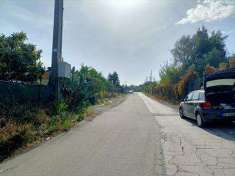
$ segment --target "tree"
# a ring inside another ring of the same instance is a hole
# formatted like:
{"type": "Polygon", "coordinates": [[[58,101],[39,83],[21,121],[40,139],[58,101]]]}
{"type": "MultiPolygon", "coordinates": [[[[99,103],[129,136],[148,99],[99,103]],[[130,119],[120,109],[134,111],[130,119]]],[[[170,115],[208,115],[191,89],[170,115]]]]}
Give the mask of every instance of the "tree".
{"type": "Polygon", "coordinates": [[[121,87],[118,73],[116,71],[108,75],[108,80],[110,85],[109,88],[110,86],[110,90],[113,94],[113,92],[119,92],[121,91],[121,87]]]}
{"type": "Polygon", "coordinates": [[[212,66],[208,65],[207,65],[205,69],[205,74],[207,75],[212,74],[216,72],[216,68],[212,66]]]}
{"type": "Polygon", "coordinates": [[[199,28],[197,32],[192,36],[183,36],[180,40],[176,42],[175,47],[172,51],[172,54],[174,59],[174,63],[178,65],[179,66],[181,66],[182,72],[187,73],[187,70],[193,66],[199,77],[203,77],[203,73],[205,68],[208,64],[215,67],[218,67],[220,62],[227,62],[226,55],[225,42],[224,42],[227,37],[228,36],[223,36],[221,32],[219,31],[213,31],[209,36],[207,29],[204,27],[200,28],[199,28]]]}
{"type": "Polygon", "coordinates": [[[116,87],[120,87],[120,82],[119,77],[116,71],[114,72],[113,73],[108,75],[108,79],[110,83],[116,87]]]}
{"type": "Polygon", "coordinates": [[[159,73],[160,79],[161,80],[160,83],[170,82],[168,83],[173,84],[174,84],[178,82],[180,78],[181,74],[181,71],[179,67],[173,65],[169,65],[167,64],[163,66],[162,66],[159,73]]]}
{"type": "Polygon", "coordinates": [[[173,64],[167,64],[161,67],[159,74],[160,78],[160,82],[156,83],[147,82],[141,86],[145,92],[153,94],[169,100],[179,100],[185,96],[188,92],[200,88],[203,82],[203,76],[206,74],[210,74],[218,70],[221,70],[229,68],[234,68],[235,62],[232,58],[235,58],[234,56],[228,58],[226,57],[225,40],[228,36],[223,36],[220,31],[213,31],[212,33],[208,33],[207,29],[204,27],[199,28],[195,34],[191,36],[183,36],[176,42],[174,47],[171,52],[174,60],[173,64]]]}
{"type": "Polygon", "coordinates": [[[41,59],[41,50],[37,50],[36,46],[32,44],[26,43],[27,39],[27,37],[25,33],[21,32],[19,33],[14,33],[10,36],[0,35],[0,79],[5,80],[18,80],[28,82],[33,82],[40,78],[42,75],[44,71],[43,65],[40,59],[41,59]]]}
{"type": "Polygon", "coordinates": [[[102,74],[95,69],[94,68],[83,65],[82,65],[80,69],[78,70],[73,69],[73,76],[68,83],[67,81],[66,84],[66,89],[70,90],[66,92],[65,97],[65,98],[71,109],[76,109],[77,107],[82,109],[81,107],[87,106],[89,104],[94,104],[99,100],[107,97],[108,95],[109,82],[105,78],[102,74]]]}
{"type": "Polygon", "coordinates": [[[177,66],[182,66],[183,69],[188,67],[193,64],[192,53],[193,55],[193,42],[191,37],[189,36],[183,36],[182,38],[175,43],[175,45],[174,49],[172,49],[171,53],[172,53],[174,60],[174,64],[179,65],[177,66]]]}

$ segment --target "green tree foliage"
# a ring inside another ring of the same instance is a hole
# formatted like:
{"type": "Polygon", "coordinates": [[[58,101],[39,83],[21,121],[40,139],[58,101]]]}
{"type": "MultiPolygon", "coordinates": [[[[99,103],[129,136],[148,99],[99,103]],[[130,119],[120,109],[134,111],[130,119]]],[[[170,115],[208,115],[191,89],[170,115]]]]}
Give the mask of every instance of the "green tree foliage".
{"type": "Polygon", "coordinates": [[[182,67],[182,69],[190,67],[193,63],[192,52],[193,54],[193,42],[191,38],[191,36],[183,36],[182,38],[175,43],[175,47],[174,48],[171,52],[173,56],[174,60],[174,64],[175,64],[182,67]]]}
{"type": "Polygon", "coordinates": [[[117,73],[118,72],[113,72],[113,73],[108,75],[108,81],[113,85],[116,87],[120,87],[120,82],[119,77],[117,73]]]}
{"type": "Polygon", "coordinates": [[[121,91],[121,87],[119,77],[120,76],[116,73],[118,72],[112,72],[114,73],[110,73],[108,76],[109,85],[109,89],[113,94],[114,92],[117,93],[121,91]]]}
{"type": "Polygon", "coordinates": [[[14,33],[10,36],[0,35],[0,79],[3,80],[18,80],[28,82],[33,82],[35,81],[42,76],[44,70],[42,62],[40,61],[41,55],[41,50],[37,50],[35,45],[30,44],[26,43],[27,39],[27,37],[25,33],[21,32],[19,33],[14,33]]]}
{"type": "Polygon", "coordinates": [[[72,110],[81,109],[86,106],[90,104],[94,104],[103,99],[109,97],[110,85],[111,83],[99,72],[95,69],[84,65],[83,64],[79,70],[75,70],[75,68],[72,69],[72,77],[67,83],[66,81],[65,96],[66,100],[72,110]]]}
{"type": "Polygon", "coordinates": [[[195,70],[201,79],[203,76],[204,70],[206,66],[208,64],[215,67],[218,67],[220,62],[227,62],[226,55],[225,42],[225,38],[226,40],[227,36],[223,36],[221,32],[219,31],[214,31],[210,34],[208,34],[207,28],[203,27],[197,31],[193,36],[183,36],[180,40],[176,42],[175,47],[172,51],[172,54],[174,59],[174,63],[179,66],[182,70],[183,74],[186,74],[188,69],[192,67],[194,67],[195,70]]]}
{"type": "Polygon", "coordinates": [[[181,77],[181,69],[178,67],[172,66],[174,65],[167,65],[169,64],[162,66],[162,68],[161,68],[159,73],[160,79],[160,83],[164,84],[165,83],[169,82],[170,84],[174,84],[178,82],[179,80],[180,75],[181,77]]]}
{"type": "Polygon", "coordinates": [[[222,69],[230,68],[234,67],[234,62],[232,58],[228,59],[226,56],[225,40],[228,36],[223,36],[220,31],[212,31],[210,34],[205,27],[201,27],[203,28],[199,28],[195,34],[191,36],[183,36],[175,43],[175,47],[171,51],[173,58],[173,64],[167,64],[162,67],[159,74],[160,78],[160,82],[146,82],[142,87],[144,91],[162,97],[166,99],[177,100],[182,99],[188,92],[199,88],[202,84],[204,74],[210,73],[214,72],[215,68],[222,69]]]}

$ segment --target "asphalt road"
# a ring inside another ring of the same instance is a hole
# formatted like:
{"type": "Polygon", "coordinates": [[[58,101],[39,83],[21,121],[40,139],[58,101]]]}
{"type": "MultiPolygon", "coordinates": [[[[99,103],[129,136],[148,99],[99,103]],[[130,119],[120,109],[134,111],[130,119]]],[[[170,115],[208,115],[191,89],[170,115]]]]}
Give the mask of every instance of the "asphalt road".
{"type": "Polygon", "coordinates": [[[149,98],[140,93],[139,95],[147,106],[149,110],[155,118],[157,124],[161,125],[161,147],[163,150],[163,158],[161,166],[163,169],[162,175],[187,176],[235,176],[235,123],[225,124],[212,124],[203,129],[196,126],[195,122],[187,119],[181,119],[175,110],[149,98]]]}
{"type": "Polygon", "coordinates": [[[83,122],[76,128],[65,134],[61,135],[31,151],[21,155],[0,165],[0,175],[3,176],[159,176],[235,176],[235,123],[211,125],[204,129],[198,128],[193,121],[180,119],[176,110],[166,105],[160,103],[147,97],[141,93],[136,93],[129,95],[125,102],[113,108],[98,116],[92,122],[83,122]]]}
{"type": "Polygon", "coordinates": [[[59,136],[35,149],[8,161],[0,165],[0,175],[3,176],[157,176],[160,170],[158,162],[160,154],[160,130],[158,125],[156,125],[154,118],[141,99],[136,93],[128,97],[126,101],[116,107],[111,109],[100,115],[90,122],[84,122],[78,127],[63,135],[59,136]]]}

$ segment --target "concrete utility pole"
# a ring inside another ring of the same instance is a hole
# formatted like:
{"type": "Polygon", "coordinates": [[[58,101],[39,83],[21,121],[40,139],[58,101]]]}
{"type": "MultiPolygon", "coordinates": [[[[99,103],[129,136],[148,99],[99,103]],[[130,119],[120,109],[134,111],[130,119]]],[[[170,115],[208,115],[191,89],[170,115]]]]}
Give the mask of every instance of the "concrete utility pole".
{"type": "Polygon", "coordinates": [[[57,100],[57,102],[60,98],[60,94],[59,75],[59,63],[63,62],[62,61],[62,46],[63,28],[63,0],[55,0],[54,19],[53,41],[52,54],[52,60],[51,75],[50,82],[51,86],[55,89],[52,91],[55,91],[55,96],[57,100]]]}

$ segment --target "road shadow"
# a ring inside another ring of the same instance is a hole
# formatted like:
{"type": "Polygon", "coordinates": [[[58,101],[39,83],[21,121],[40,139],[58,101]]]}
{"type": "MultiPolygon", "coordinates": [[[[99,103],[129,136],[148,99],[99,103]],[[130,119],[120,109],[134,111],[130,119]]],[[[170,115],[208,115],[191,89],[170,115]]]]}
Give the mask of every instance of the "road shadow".
{"type": "Polygon", "coordinates": [[[235,123],[233,122],[222,122],[218,123],[220,122],[216,122],[214,123],[208,124],[208,125],[204,130],[212,134],[217,136],[228,140],[235,141],[235,123]]]}
{"type": "MultiPolygon", "coordinates": [[[[235,141],[235,122],[212,122],[214,123],[209,123],[205,126],[207,127],[201,128],[201,129],[214,135],[223,138],[227,140],[234,141],[235,141]]],[[[197,126],[195,120],[193,120],[186,118],[187,119],[183,119],[191,124],[193,126],[197,126]]]]}

